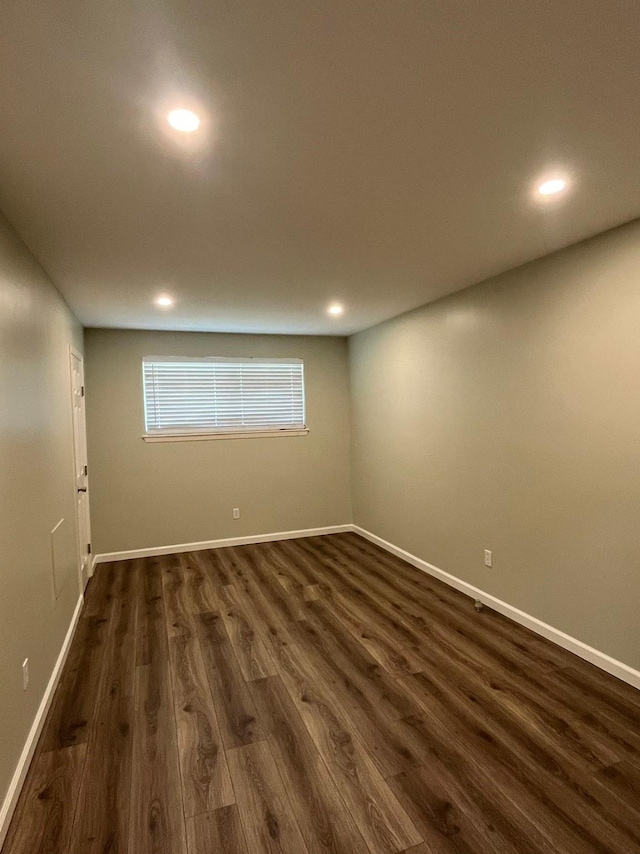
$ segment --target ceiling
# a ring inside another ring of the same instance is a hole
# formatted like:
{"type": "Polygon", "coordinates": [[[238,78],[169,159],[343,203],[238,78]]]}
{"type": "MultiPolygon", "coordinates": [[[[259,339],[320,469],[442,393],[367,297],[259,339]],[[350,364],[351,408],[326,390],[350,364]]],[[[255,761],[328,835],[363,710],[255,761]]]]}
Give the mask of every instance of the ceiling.
{"type": "Polygon", "coordinates": [[[0,34],[0,204],[85,325],[255,332],[348,334],[640,215],[640,64],[638,60],[640,17],[637,0],[471,0],[109,0],[58,0],[54,3],[3,0],[0,34]],[[571,179],[566,194],[542,204],[531,190],[537,181],[558,169],[571,179]],[[170,130],[164,116],[174,106],[190,106],[204,122],[191,137],[170,130]],[[157,309],[152,300],[161,291],[176,297],[172,310],[157,309]],[[344,302],[345,313],[336,319],[325,312],[330,301],[344,302]]]}

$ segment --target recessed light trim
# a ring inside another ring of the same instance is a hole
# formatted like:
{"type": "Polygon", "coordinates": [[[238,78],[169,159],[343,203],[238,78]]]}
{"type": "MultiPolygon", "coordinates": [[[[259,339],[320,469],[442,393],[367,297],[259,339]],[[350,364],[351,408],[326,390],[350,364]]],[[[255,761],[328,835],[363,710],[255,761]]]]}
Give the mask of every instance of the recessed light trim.
{"type": "Polygon", "coordinates": [[[173,298],[166,295],[162,295],[157,297],[154,301],[156,305],[162,308],[168,308],[173,306],[174,302],[173,298]]]}
{"type": "Polygon", "coordinates": [[[333,316],[337,316],[342,315],[344,311],[344,307],[341,304],[335,303],[329,306],[327,310],[329,314],[333,316]]]}
{"type": "Polygon", "coordinates": [[[538,193],[542,196],[548,196],[555,195],[563,191],[567,186],[567,180],[562,178],[552,178],[544,181],[538,185],[538,193]]]}
{"type": "Polygon", "coordinates": [[[167,116],[168,123],[176,130],[183,133],[191,133],[197,130],[201,126],[200,118],[193,112],[187,109],[179,108],[170,111],[167,116]]]}

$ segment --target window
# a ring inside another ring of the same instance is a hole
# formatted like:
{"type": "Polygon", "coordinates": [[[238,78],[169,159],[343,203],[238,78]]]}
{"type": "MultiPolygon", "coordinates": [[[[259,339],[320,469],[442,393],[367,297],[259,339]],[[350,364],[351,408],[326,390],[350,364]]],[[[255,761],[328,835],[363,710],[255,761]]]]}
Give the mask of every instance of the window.
{"type": "Polygon", "coordinates": [[[146,439],[161,441],[162,437],[187,438],[205,438],[214,435],[281,435],[305,432],[304,367],[301,359],[225,358],[221,357],[195,358],[144,357],[143,362],[143,378],[146,439]]]}

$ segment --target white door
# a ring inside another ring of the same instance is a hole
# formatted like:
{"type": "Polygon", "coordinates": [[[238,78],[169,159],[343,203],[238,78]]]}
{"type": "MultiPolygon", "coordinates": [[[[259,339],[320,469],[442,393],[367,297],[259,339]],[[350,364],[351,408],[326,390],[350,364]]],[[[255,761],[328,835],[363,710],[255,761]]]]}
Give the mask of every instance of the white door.
{"type": "Polygon", "coordinates": [[[81,592],[84,592],[91,570],[91,544],[89,510],[88,473],[86,433],[84,375],[82,356],[72,348],[70,354],[73,415],[74,449],[74,465],[76,496],[76,509],[80,583],[81,592]]]}

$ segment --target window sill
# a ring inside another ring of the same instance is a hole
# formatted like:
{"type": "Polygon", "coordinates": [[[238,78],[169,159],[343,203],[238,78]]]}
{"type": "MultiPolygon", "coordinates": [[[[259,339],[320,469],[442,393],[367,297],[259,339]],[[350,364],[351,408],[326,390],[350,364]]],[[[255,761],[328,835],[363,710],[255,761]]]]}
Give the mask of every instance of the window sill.
{"type": "Polygon", "coordinates": [[[274,430],[227,432],[203,433],[149,434],[142,435],[143,442],[151,443],[202,441],[232,439],[270,438],[285,437],[294,437],[307,435],[309,431],[307,427],[303,429],[274,430]]]}

